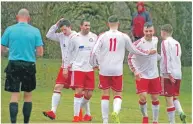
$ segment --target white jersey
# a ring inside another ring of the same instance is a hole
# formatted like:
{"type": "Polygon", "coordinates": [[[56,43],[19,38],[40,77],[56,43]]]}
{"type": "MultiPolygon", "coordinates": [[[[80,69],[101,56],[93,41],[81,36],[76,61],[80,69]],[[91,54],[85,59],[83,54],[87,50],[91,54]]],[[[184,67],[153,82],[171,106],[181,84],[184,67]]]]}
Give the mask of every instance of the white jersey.
{"type": "Polygon", "coordinates": [[[168,73],[169,73],[176,79],[180,79],[182,78],[181,65],[181,55],[182,53],[180,43],[171,37],[168,37],[166,40],[162,41],[161,46],[161,56],[162,58],[160,62],[160,75],[166,78],[168,78],[168,73]]]}
{"type": "Polygon", "coordinates": [[[123,64],[125,53],[125,49],[126,49],[131,52],[134,53],[142,55],[148,55],[148,51],[143,51],[142,49],[138,49],[132,45],[132,44],[131,40],[129,36],[117,30],[110,30],[99,36],[99,37],[96,44],[93,49],[90,60],[91,65],[96,66],[100,65],[99,66],[100,71],[98,72],[102,75],[107,76],[119,76],[123,74],[123,64]]]}
{"type": "MultiPolygon", "coordinates": [[[[132,72],[139,73],[141,74],[141,78],[150,79],[156,78],[159,77],[158,69],[157,64],[159,54],[155,54],[147,56],[141,56],[134,54],[129,54],[128,57],[128,64],[132,72]]],[[[152,41],[146,41],[144,37],[138,40],[133,43],[137,48],[140,48],[144,50],[154,49],[157,50],[158,38],[156,37],[152,37],[152,41]]]]}
{"type": "Polygon", "coordinates": [[[70,41],[68,55],[68,64],[72,65],[72,71],[79,71],[86,72],[93,71],[93,67],[90,65],[89,61],[91,53],[92,50],[95,44],[97,39],[97,35],[91,32],[90,32],[86,35],[85,36],[80,33],[77,33],[70,41]]]}
{"type": "Polygon", "coordinates": [[[69,41],[76,33],[75,31],[71,31],[73,32],[68,36],[64,35],[63,32],[57,33],[56,32],[57,28],[58,30],[58,26],[56,25],[55,25],[51,26],[51,27],[46,35],[47,38],[51,40],[59,42],[60,44],[62,56],[62,66],[60,67],[64,68],[64,64],[67,58],[67,54],[68,50],[69,41]]]}

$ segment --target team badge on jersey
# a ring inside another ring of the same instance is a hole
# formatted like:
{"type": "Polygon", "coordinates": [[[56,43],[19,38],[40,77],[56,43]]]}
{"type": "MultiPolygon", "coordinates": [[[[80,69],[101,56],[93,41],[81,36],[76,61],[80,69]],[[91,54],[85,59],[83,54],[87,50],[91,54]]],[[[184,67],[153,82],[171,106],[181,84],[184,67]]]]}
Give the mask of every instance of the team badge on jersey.
{"type": "Polygon", "coordinates": [[[66,47],[65,43],[64,45],[63,43],[63,47],[66,47]]]}
{"type": "Polygon", "coordinates": [[[94,41],[93,38],[90,38],[89,41],[92,42],[94,41]]]}

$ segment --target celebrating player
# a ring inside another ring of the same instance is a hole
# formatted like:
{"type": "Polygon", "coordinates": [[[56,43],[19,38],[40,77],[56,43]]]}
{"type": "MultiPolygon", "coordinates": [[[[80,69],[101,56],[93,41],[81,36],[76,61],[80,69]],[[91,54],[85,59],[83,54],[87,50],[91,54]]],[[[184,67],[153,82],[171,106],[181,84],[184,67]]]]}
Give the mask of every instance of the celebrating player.
{"type": "Polygon", "coordinates": [[[99,37],[96,44],[93,49],[90,60],[91,65],[95,66],[99,66],[100,71],[99,72],[100,76],[99,77],[100,81],[99,88],[102,89],[101,107],[102,113],[103,123],[108,123],[109,103],[110,91],[110,87],[113,91],[114,98],[113,105],[113,109],[112,118],[114,123],[120,123],[118,115],[120,111],[121,107],[122,99],[122,90],[123,86],[122,82],[123,66],[123,62],[125,54],[125,48],[130,52],[142,55],[154,54],[157,51],[153,50],[149,51],[143,51],[145,50],[135,48],[132,44],[130,37],[123,33],[119,31],[118,30],[119,25],[119,21],[116,15],[115,15],[108,17],[108,25],[110,29],[111,30],[107,31],[101,35],[99,37]]]}
{"type": "Polygon", "coordinates": [[[66,61],[66,58],[68,49],[69,39],[75,36],[76,32],[71,30],[71,22],[68,20],[61,18],[56,24],[52,26],[51,27],[48,32],[46,36],[48,38],[51,40],[59,42],[60,44],[62,56],[62,65],[60,69],[57,77],[56,82],[54,89],[54,92],[52,96],[52,107],[50,111],[44,111],[43,114],[47,117],[48,117],[53,120],[54,119],[56,118],[56,112],[58,105],[60,101],[61,94],[61,90],[64,88],[68,89],[70,85],[71,81],[71,72],[69,69],[69,75],[65,77],[64,72],[65,74],[64,65],[64,61],[66,61]],[[59,27],[60,29],[61,33],[56,33],[56,31],[59,27]]]}
{"type": "MultiPolygon", "coordinates": [[[[91,32],[90,31],[90,22],[86,20],[83,20],[81,23],[80,27],[81,31],[75,36],[70,40],[70,42],[67,60],[65,66],[65,75],[68,75],[68,67],[66,67],[70,64],[72,71],[72,80],[71,85],[74,89],[75,87],[74,106],[74,117],[73,122],[78,122],[80,121],[79,114],[80,108],[81,108],[86,104],[87,104],[89,100],[92,96],[92,91],[93,93],[95,83],[93,67],[89,64],[89,61],[92,48],[93,48],[97,38],[97,35],[91,32]],[[84,89],[84,98],[82,92],[84,89]],[[71,57],[70,61],[69,62],[69,57],[71,57]]],[[[88,113],[84,116],[84,120],[87,121],[91,121],[92,118],[90,114],[88,113]]]]}
{"type": "Polygon", "coordinates": [[[165,96],[166,100],[167,109],[169,121],[171,124],[175,123],[175,110],[177,110],[180,116],[181,121],[185,124],[185,120],[186,116],[183,111],[179,101],[177,98],[177,96],[179,96],[180,85],[182,76],[181,67],[181,53],[182,55],[181,47],[179,42],[172,38],[173,29],[171,25],[170,24],[166,24],[162,26],[161,31],[161,36],[163,40],[161,44],[161,56],[162,58],[160,62],[160,68],[161,80],[163,88],[163,95],[165,96]]]}
{"type": "MultiPolygon", "coordinates": [[[[152,104],[153,122],[154,123],[158,123],[159,109],[159,101],[158,97],[161,92],[161,85],[159,76],[158,72],[157,61],[157,54],[152,55],[148,56],[141,56],[133,54],[129,54],[128,59],[128,64],[132,72],[134,73],[136,82],[136,86],[137,94],[139,94],[139,104],[141,112],[143,116],[143,122],[141,123],[148,123],[147,105],[146,101],[147,97],[147,93],[151,95],[152,104]]],[[[143,29],[144,35],[145,36],[138,40],[133,43],[137,48],[140,48],[145,50],[154,49],[157,51],[157,47],[158,39],[157,37],[153,36],[154,32],[154,28],[152,24],[147,22],[147,24],[146,22],[143,29]]]]}

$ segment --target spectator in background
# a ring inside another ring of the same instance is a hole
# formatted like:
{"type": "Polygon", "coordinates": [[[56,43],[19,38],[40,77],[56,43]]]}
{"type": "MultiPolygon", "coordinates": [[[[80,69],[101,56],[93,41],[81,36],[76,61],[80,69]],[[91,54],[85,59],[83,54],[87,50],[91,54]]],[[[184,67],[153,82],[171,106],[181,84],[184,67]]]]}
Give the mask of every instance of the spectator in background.
{"type": "Polygon", "coordinates": [[[145,2],[138,2],[137,5],[137,12],[133,14],[131,25],[132,33],[134,37],[134,39],[135,41],[143,37],[144,36],[143,29],[145,23],[148,22],[151,24],[152,22],[152,20],[151,20],[149,12],[145,10],[144,3],[145,2]]]}

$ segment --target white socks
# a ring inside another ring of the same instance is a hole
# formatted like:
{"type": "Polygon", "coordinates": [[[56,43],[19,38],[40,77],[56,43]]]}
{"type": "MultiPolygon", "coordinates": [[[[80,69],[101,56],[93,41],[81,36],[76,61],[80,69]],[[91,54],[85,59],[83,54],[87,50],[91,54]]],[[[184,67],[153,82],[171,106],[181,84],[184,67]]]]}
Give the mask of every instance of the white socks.
{"type": "Polygon", "coordinates": [[[60,101],[61,93],[59,92],[55,92],[55,90],[52,96],[52,106],[51,110],[55,113],[56,113],[57,108],[60,101]]]}
{"type": "Polygon", "coordinates": [[[109,107],[109,96],[102,96],[101,101],[101,107],[102,115],[103,123],[106,123],[104,124],[108,123],[108,119],[109,107]]]}
{"type": "Polygon", "coordinates": [[[158,122],[159,112],[159,106],[160,108],[159,104],[159,100],[157,101],[152,101],[152,108],[153,118],[153,122],[158,122]]]}
{"type": "Polygon", "coordinates": [[[177,111],[179,115],[183,112],[181,105],[178,99],[176,98],[173,99],[173,100],[175,108],[177,111]]]}
{"type": "Polygon", "coordinates": [[[175,124],[175,107],[173,105],[172,107],[168,107],[167,110],[169,121],[170,124],[175,124]]]}
{"type": "Polygon", "coordinates": [[[84,106],[86,114],[90,116],[91,115],[90,112],[90,108],[89,99],[88,99],[84,96],[82,99],[81,104],[81,108],[83,108],[84,106]]]}
{"type": "Polygon", "coordinates": [[[139,105],[141,112],[143,116],[144,117],[148,117],[147,110],[147,103],[145,101],[144,103],[140,101],[139,100],[139,105]]]}
{"type": "Polygon", "coordinates": [[[82,95],[76,94],[75,93],[74,100],[74,116],[79,116],[80,108],[82,99],[82,95]]]}
{"type": "Polygon", "coordinates": [[[121,109],[122,100],[121,96],[114,96],[113,107],[113,112],[116,112],[118,115],[121,109]]]}

